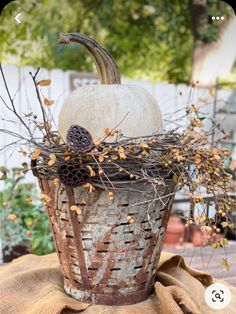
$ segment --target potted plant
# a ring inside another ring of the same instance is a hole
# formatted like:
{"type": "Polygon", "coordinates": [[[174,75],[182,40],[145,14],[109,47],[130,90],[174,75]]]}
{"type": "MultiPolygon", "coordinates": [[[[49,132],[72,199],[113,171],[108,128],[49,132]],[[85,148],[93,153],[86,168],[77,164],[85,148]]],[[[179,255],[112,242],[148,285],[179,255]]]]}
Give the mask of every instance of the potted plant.
{"type": "Polygon", "coordinates": [[[3,261],[8,262],[21,255],[31,252],[38,254],[45,254],[53,251],[53,245],[51,232],[50,232],[48,220],[43,208],[40,200],[37,196],[37,189],[33,184],[25,183],[24,180],[24,174],[22,174],[21,169],[14,169],[9,173],[8,171],[8,177],[4,182],[4,187],[0,192],[0,201],[1,205],[0,210],[0,222],[1,226],[0,231],[0,237],[2,242],[3,252],[3,261]]]}
{"type": "MultiPolygon", "coordinates": [[[[42,119],[35,118],[32,112],[23,118],[14,110],[12,111],[24,127],[27,135],[19,136],[23,143],[26,139],[31,150],[21,149],[21,153],[32,161],[23,168],[31,169],[38,179],[53,235],[64,278],[64,286],[66,293],[79,300],[99,304],[132,304],[145,300],[153,288],[156,276],[156,267],[160,254],[174,196],[177,189],[187,185],[189,189],[190,202],[192,207],[199,203],[205,206],[204,200],[199,193],[203,186],[207,193],[212,193],[218,216],[222,214],[227,215],[234,203],[227,193],[230,188],[230,175],[224,170],[224,160],[228,154],[226,150],[213,147],[208,139],[209,134],[203,128],[203,116],[194,104],[187,105],[186,113],[190,123],[186,130],[163,131],[162,120],[158,104],[147,92],[139,87],[120,84],[120,77],[116,64],[108,52],[92,39],[80,33],[61,34],[60,41],[61,45],[77,42],[83,45],[91,54],[97,68],[101,84],[97,86],[84,86],[74,91],[63,104],[60,115],[58,130],[53,129],[49,107],[53,105],[54,101],[45,97],[41,90],[51,84],[49,79],[37,80],[39,69],[31,75],[42,113],[42,119]],[[41,131],[41,137],[34,137],[34,129],[41,131]],[[33,129],[28,126],[33,125],[33,129]]],[[[208,228],[213,228],[218,220],[205,218],[204,223],[208,228]]],[[[9,92],[4,74],[0,67],[10,101],[14,109],[14,102],[9,92]]],[[[193,221],[191,216],[187,224],[193,221]]],[[[2,131],[11,134],[9,130],[2,131]]]]}

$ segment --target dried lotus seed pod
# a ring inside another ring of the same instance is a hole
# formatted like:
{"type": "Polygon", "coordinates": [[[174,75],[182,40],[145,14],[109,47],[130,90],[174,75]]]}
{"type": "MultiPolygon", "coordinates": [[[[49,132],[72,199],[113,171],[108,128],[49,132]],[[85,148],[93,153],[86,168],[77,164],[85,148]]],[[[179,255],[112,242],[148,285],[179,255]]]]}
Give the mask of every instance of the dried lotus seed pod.
{"type": "Polygon", "coordinates": [[[60,162],[58,165],[57,170],[58,176],[60,180],[65,186],[70,187],[77,187],[82,185],[90,181],[90,176],[89,171],[87,167],[82,165],[77,161],[72,159],[72,160],[60,162]]]}
{"type": "Polygon", "coordinates": [[[83,153],[87,152],[92,149],[92,148],[94,145],[91,134],[84,128],[78,125],[71,125],[67,133],[67,137],[66,138],[68,146],[75,152],[83,152],[83,153]]]}

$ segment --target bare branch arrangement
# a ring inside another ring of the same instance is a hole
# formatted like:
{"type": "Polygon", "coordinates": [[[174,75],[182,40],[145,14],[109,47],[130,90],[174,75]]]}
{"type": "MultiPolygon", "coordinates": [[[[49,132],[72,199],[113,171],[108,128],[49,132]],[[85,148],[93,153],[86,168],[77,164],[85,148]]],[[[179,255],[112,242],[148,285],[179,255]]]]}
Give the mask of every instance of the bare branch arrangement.
{"type": "MultiPolygon", "coordinates": [[[[18,143],[31,148],[30,152],[25,149],[21,148],[19,152],[31,159],[30,164],[24,162],[22,170],[25,174],[30,168],[36,176],[52,180],[54,184],[59,186],[64,185],[72,187],[82,186],[91,193],[98,187],[107,190],[108,197],[112,198],[112,191],[121,188],[124,183],[129,183],[130,189],[138,191],[138,183],[147,183],[151,185],[154,192],[159,187],[174,183],[178,189],[186,186],[189,190],[190,205],[192,209],[197,204],[201,204],[203,213],[194,218],[190,216],[187,224],[196,223],[213,235],[217,233],[219,220],[225,216],[224,228],[232,228],[233,224],[227,217],[234,205],[234,200],[229,197],[229,192],[232,191],[231,176],[226,170],[224,164],[225,160],[229,158],[229,152],[223,148],[214,147],[209,139],[212,132],[218,129],[222,134],[223,139],[227,136],[218,124],[213,121],[211,130],[205,131],[202,114],[196,105],[192,104],[186,108],[186,116],[189,122],[184,131],[175,130],[161,134],[154,134],[147,137],[129,138],[119,132],[119,125],[112,130],[104,128],[104,138],[96,139],[85,129],[77,125],[72,125],[68,131],[66,141],[62,139],[57,130],[53,130],[51,120],[46,109],[53,105],[54,101],[43,97],[39,88],[45,88],[52,82],[48,80],[37,81],[38,69],[35,74],[30,73],[35,86],[35,90],[42,114],[42,121],[38,121],[38,117],[32,112],[22,117],[17,111],[3,72],[2,67],[0,69],[9,99],[10,107],[2,97],[1,99],[6,109],[11,112],[25,129],[26,135],[17,134],[8,129],[0,129],[0,132],[12,135],[16,139],[6,147],[18,143]],[[206,203],[202,193],[211,194],[216,210],[216,218],[208,218],[206,214],[206,203]],[[35,139],[34,134],[35,130],[40,130],[42,136],[35,139]]],[[[213,243],[215,247],[222,246],[227,242],[213,243]]],[[[6,177],[7,173],[4,168],[2,178],[6,177]]]]}

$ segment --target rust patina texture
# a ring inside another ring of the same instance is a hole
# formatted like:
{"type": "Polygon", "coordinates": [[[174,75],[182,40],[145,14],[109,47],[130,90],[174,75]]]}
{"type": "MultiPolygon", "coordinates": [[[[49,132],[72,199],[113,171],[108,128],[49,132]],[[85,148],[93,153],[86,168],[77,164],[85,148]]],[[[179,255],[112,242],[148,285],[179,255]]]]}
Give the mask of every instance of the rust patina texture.
{"type": "Polygon", "coordinates": [[[174,183],[170,180],[165,187],[158,188],[158,192],[154,193],[149,186],[140,185],[140,192],[137,192],[137,186],[132,191],[132,184],[128,185],[121,190],[114,191],[114,201],[108,201],[107,191],[97,189],[91,193],[86,192],[84,188],[69,188],[55,186],[52,181],[40,178],[40,185],[43,192],[52,199],[46,205],[56,246],[64,277],[64,286],[66,293],[79,300],[96,304],[118,305],[138,303],[146,299],[153,288],[156,272],[156,267],[161,251],[164,234],[169,216],[175,188],[174,183]],[[75,211],[70,210],[70,205],[77,205],[81,210],[81,214],[77,215],[75,211]],[[127,216],[132,216],[134,220],[133,224],[127,221],[127,216]]]}

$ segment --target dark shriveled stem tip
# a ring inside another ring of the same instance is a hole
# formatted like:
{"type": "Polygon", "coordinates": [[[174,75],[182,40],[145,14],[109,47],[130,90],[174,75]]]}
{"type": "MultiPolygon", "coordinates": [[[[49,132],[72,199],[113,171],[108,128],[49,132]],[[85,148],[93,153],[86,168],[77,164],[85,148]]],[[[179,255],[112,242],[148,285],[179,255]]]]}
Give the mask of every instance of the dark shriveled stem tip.
{"type": "Polygon", "coordinates": [[[101,84],[120,84],[120,75],[116,64],[114,60],[109,53],[94,40],[80,33],[60,33],[59,44],[68,44],[72,42],[75,42],[80,44],[86,48],[90,54],[94,61],[96,66],[101,84]]]}

